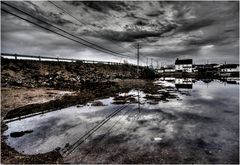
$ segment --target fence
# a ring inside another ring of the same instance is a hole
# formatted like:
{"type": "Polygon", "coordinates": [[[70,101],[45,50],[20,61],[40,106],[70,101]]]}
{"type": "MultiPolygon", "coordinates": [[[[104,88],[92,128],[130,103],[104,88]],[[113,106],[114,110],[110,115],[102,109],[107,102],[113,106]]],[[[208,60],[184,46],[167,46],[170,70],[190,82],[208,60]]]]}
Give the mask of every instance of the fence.
{"type": "MultiPolygon", "coordinates": [[[[17,60],[19,59],[30,60],[47,61],[45,60],[54,61],[71,62],[79,62],[84,63],[99,64],[116,65],[122,65],[126,63],[111,62],[101,61],[87,60],[71,59],[65,58],[51,57],[37,56],[29,55],[15,54],[5,53],[1,53],[1,59],[2,57],[4,58],[11,57],[9,58],[13,57],[13,59],[17,60]]],[[[136,66],[132,64],[131,64],[127,64],[129,65],[136,66]]]]}

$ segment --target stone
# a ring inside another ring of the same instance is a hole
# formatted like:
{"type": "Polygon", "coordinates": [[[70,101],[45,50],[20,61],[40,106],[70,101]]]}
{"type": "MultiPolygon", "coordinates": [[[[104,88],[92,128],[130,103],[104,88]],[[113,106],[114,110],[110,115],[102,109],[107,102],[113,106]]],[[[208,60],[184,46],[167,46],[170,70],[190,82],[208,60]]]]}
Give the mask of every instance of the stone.
{"type": "Polygon", "coordinates": [[[93,106],[104,106],[104,104],[100,101],[95,101],[90,105],[93,106]]]}

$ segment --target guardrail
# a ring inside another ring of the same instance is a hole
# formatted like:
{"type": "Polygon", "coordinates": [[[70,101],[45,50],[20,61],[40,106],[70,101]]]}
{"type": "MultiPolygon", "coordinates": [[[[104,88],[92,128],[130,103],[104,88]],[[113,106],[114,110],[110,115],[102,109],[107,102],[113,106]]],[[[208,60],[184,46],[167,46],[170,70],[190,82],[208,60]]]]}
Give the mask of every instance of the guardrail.
{"type": "MultiPolygon", "coordinates": [[[[70,62],[79,62],[84,63],[99,64],[116,65],[123,65],[127,63],[110,62],[102,61],[86,60],[73,59],[63,58],[53,57],[37,56],[29,55],[15,54],[5,53],[1,53],[1,57],[5,58],[9,57],[13,57],[13,59],[18,60],[22,59],[27,60],[35,60],[33,59],[40,61],[48,60],[51,61],[51,60],[53,61],[70,62]]],[[[134,66],[136,65],[131,64],[127,64],[130,65],[134,66]]]]}

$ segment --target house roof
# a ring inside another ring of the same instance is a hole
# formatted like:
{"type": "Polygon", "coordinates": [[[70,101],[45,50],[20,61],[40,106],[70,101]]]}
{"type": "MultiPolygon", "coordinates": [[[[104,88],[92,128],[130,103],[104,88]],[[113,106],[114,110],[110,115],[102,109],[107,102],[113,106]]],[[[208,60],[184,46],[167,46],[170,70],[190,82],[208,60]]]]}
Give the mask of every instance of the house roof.
{"type": "Polygon", "coordinates": [[[177,64],[192,64],[192,59],[185,59],[179,60],[178,58],[175,62],[175,66],[177,64]]]}

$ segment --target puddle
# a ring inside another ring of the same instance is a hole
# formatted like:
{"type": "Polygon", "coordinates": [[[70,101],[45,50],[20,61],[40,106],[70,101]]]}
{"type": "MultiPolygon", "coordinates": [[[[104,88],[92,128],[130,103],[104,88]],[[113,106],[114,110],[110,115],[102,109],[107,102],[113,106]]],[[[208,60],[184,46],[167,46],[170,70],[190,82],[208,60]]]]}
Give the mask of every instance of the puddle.
{"type": "Polygon", "coordinates": [[[238,150],[238,142],[239,92],[239,87],[238,83],[234,83],[228,84],[226,81],[216,80],[204,82],[191,79],[181,80],[172,78],[168,79],[161,79],[154,82],[154,87],[150,87],[156,92],[150,94],[144,89],[133,89],[126,93],[120,93],[114,97],[96,100],[85,105],[78,105],[14,121],[7,123],[8,129],[3,133],[6,137],[6,143],[20,152],[26,154],[46,153],[60,147],[61,150],[67,151],[74,148],[70,155],[66,155],[65,160],[68,163],[126,163],[127,157],[135,157],[137,162],[139,156],[143,154],[153,156],[145,159],[139,158],[142,162],[153,163],[160,163],[162,158],[167,162],[172,162],[171,156],[183,161],[192,160],[198,160],[205,163],[214,158],[215,162],[222,162],[231,161],[238,150]],[[95,131],[86,138],[81,144],[74,145],[93,128],[97,127],[106,117],[121,108],[121,110],[95,131]],[[119,155],[114,160],[110,159],[113,155],[119,155]],[[14,132],[23,136],[11,136],[14,132]],[[125,155],[121,154],[124,150],[125,155]]]}

